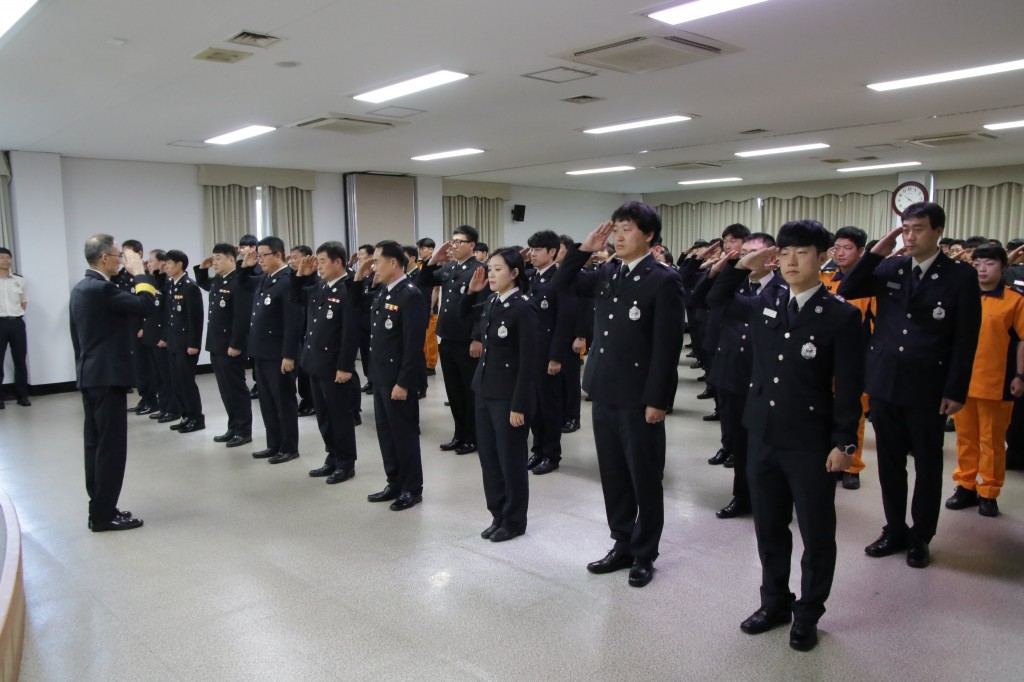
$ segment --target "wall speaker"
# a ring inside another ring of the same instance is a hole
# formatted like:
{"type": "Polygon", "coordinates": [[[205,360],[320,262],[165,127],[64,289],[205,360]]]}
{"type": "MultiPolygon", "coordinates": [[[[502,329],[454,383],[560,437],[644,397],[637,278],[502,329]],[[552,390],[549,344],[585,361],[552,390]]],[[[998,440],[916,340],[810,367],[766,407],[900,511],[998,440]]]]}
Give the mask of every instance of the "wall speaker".
{"type": "Polygon", "coordinates": [[[524,221],[525,217],[525,211],[526,209],[525,205],[515,204],[512,208],[512,218],[513,222],[520,222],[524,221]]]}

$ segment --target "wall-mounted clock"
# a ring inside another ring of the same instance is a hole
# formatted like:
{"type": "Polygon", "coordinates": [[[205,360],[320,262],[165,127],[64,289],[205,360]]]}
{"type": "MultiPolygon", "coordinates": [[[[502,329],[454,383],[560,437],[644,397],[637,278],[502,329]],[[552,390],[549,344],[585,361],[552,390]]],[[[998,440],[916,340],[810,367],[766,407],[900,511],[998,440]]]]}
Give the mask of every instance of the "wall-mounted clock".
{"type": "Polygon", "coordinates": [[[892,196],[891,204],[893,211],[902,218],[904,210],[914,203],[929,201],[928,189],[921,183],[913,181],[909,181],[901,184],[895,189],[892,196]]]}

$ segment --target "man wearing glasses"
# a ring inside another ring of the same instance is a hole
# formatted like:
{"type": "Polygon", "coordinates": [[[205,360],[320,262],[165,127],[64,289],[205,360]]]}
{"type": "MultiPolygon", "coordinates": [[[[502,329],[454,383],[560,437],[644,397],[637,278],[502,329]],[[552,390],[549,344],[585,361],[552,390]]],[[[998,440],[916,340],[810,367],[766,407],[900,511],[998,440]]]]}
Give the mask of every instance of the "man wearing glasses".
{"type": "Polygon", "coordinates": [[[255,459],[268,459],[272,465],[298,458],[298,422],[294,375],[295,363],[301,341],[303,311],[301,305],[290,299],[291,271],[286,261],[285,247],[281,238],[270,236],[259,241],[256,252],[246,254],[242,262],[241,274],[243,287],[254,295],[248,340],[248,352],[254,363],[257,383],[260,387],[259,396],[260,409],[267,433],[267,448],[253,453],[255,459]],[[258,259],[264,273],[257,276],[252,271],[258,259]]]}
{"type": "Polygon", "coordinates": [[[85,413],[84,444],[86,488],[90,499],[88,527],[94,532],[126,530],[142,526],[143,522],[126,511],[118,511],[117,506],[125,472],[127,449],[127,393],[131,382],[132,342],[129,332],[134,320],[148,316],[155,311],[155,287],[138,254],[129,250],[124,255],[124,269],[132,277],[133,293],[120,290],[111,280],[122,268],[122,251],[112,236],[98,233],[85,242],[84,254],[89,266],[84,278],[72,290],[70,300],[71,335],[76,357],[77,384],[81,391],[85,413]]]}
{"type": "Polygon", "coordinates": [[[441,450],[467,454],[476,451],[475,408],[471,384],[483,343],[470,337],[476,320],[460,318],[458,312],[460,302],[475,271],[485,265],[472,256],[478,241],[478,231],[471,226],[463,225],[454,230],[452,239],[436,249],[420,272],[417,283],[420,288],[441,286],[437,333],[441,340],[439,352],[446,392],[455,424],[455,431],[452,440],[439,446],[441,450]]]}

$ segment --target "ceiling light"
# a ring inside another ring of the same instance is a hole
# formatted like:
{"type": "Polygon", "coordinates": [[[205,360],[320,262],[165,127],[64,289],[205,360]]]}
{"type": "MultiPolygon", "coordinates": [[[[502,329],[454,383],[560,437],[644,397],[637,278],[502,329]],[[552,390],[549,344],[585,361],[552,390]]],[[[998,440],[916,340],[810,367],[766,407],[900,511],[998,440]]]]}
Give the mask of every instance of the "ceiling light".
{"type": "Polygon", "coordinates": [[[760,3],[766,0],[696,0],[648,14],[650,18],[672,25],[676,25],[686,22],[760,3]]]}
{"type": "Polygon", "coordinates": [[[767,149],[743,152],[736,153],[735,155],[741,157],[752,157],[768,155],[795,152],[818,149],[829,148],[830,145],[823,143],[813,143],[804,145],[767,149]]]}
{"type": "Polygon", "coordinates": [[[1019,121],[1007,122],[984,125],[984,128],[991,130],[999,130],[1015,128],[1024,127],[1024,120],[1019,121]]]}
{"type": "Polygon", "coordinates": [[[37,0],[6,0],[0,6],[0,36],[2,36],[11,28],[36,4],[37,0]]]}
{"type": "Polygon", "coordinates": [[[274,127],[258,125],[251,125],[222,135],[205,140],[205,143],[210,144],[226,145],[273,131],[274,127]]]}
{"type": "Polygon", "coordinates": [[[848,172],[865,171],[904,167],[917,166],[921,165],[921,162],[913,161],[911,162],[905,162],[885,164],[864,166],[843,168],[835,169],[839,172],[848,172]]]}
{"type": "Polygon", "coordinates": [[[484,150],[472,148],[465,148],[455,150],[412,157],[412,160],[427,161],[455,157],[483,153],[484,150]]]}
{"type": "Polygon", "coordinates": [[[721,178],[697,180],[683,181],[677,183],[681,185],[694,185],[714,183],[725,182],[733,182],[742,181],[742,178],[736,177],[730,177],[728,178],[721,178]]]}
{"type": "Polygon", "coordinates": [[[445,70],[440,70],[429,74],[408,80],[389,86],[354,96],[354,99],[374,103],[380,103],[406,95],[466,78],[468,74],[461,73],[445,70]]]}
{"type": "Polygon", "coordinates": [[[866,85],[871,89],[877,91],[885,91],[931,84],[989,75],[1024,69],[1024,59],[1010,62],[941,73],[866,85]]]}
{"type": "Polygon", "coordinates": [[[600,134],[666,124],[691,120],[689,116],[675,115],[612,125],[584,130],[582,132],[590,134],[600,134]]]}
{"type": "Polygon", "coordinates": [[[581,170],[565,172],[568,175],[581,175],[627,171],[635,170],[635,167],[626,165],[628,166],[619,166],[600,168],[581,170]]]}

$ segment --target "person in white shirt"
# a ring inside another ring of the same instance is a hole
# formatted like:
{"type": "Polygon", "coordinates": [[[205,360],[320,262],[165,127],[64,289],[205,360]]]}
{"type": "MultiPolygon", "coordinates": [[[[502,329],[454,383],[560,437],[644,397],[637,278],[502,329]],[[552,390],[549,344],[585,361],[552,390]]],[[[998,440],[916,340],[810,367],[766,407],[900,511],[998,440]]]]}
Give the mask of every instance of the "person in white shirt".
{"type": "MultiPolygon", "coordinates": [[[[14,386],[17,403],[22,406],[30,406],[26,360],[27,354],[27,337],[24,316],[28,301],[27,291],[24,278],[12,272],[13,257],[11,250],[0,246],[0,385],[4,377],[4,365],[8,345],[11,349],[15,376],[14,386]]],[[[0,409],[4,409],[4,401],[0,393],[0,409]]]]}

